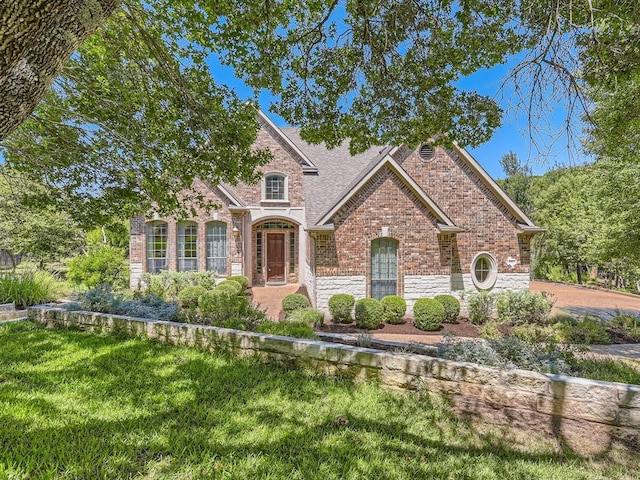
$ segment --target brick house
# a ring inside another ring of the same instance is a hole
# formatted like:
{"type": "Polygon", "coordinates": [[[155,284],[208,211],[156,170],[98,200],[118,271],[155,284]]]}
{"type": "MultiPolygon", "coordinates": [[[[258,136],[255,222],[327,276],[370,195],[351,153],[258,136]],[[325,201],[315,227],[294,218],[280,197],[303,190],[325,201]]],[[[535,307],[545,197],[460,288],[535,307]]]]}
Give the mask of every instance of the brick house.
{"type": "Polygon", "coordinates": [[[220,209],[213,212],[200,211],[196,217],[185,219],[139,217],[131,221],[131,286],[137,288],[143,273],[162,270],[211,270],[222,276],[245,274],[253,286],[292,283],[306,287],[313,304],[326,311],[329,298],[336,293],[351,293],[357,298],[397,294],[403,296],[411,309],[416,299],[446,293],[457,295],[482,289],[495,291],[527,289],[529,284],[530,242],[533,235],[541,230],[516,206],[473,158],[462,148],[445,149],[424,144],[414,149],[403,147],[376,147],[358,155],[350,155],[347,144],[332,150],[303,142],[295,128],[278,128],[264,114],[259,113],[260,127],[256,144],[270,149],[274,159],[262,169],[263,179],[258,185],[213,186],[197,181],[193,188],[220,205],[220,209]]]}

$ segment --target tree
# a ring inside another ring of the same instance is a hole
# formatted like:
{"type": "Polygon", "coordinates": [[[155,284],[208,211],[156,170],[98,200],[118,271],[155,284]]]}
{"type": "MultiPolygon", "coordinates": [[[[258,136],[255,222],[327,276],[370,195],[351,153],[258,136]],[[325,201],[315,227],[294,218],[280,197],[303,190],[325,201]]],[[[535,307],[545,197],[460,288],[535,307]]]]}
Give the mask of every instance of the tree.
{"type": "Polygon", "coordinates": [[[0,249],[5,250],[12,258],[15,266],[15,256],[25,254],[31,254],[41,259],[41,261],[54,260],[71,255],[79,251],[84,242],[84,234],[71,219],[69,215],[52,206],[43,208],[30,202],[31,198],[44,190],[43,186],[33,182],[16,172],[3,167],[0,171],[0,205],[4,206],[0,210],[0,249]]]}
{"type": "Polygon", "coordinates": [[[502,187],[509,197],[522,209],[525,214],[530,215],[532,212],[532,205],[530,191],[532,184],[532,172],[530,167],[526,164],[521,163],[514,152],[510,152],[501,158],[501,166],[506,175],[505,179],[502,183],[502,187]]]}
{"type": "Polygon", "coordinates": [[[614,70],[605,77],[608,86],[626,60],[637,63],[633,37],[640,7],[634,2],[499,0],[471,0],[463,2],[416,2],[408,0],[300,2],[162,0],[117,2],[104,0],[50,1],[17,0],[0,9],[1,57],[6,53],[7,62],[0,70],[4,91],[0,91],[0,124],[7,125],[0,138],[13,129],[35,103],[72,49],[120,4],[122,8],[73,59],[27,128],[4,144],[12,164],[48,179],[50,186],[63,188],[72,205],[96,212],[130,214],[133,209],[156,207],[168,212],[181,204],[177,192],[189,186],[195,176],[212,181],[256,180],[251,174],[267,154],[250,150],[257,126],[254,108],[213,82],[205,60],[216,54],[254,89],[269,89],[279,97],[273,108],[292,124],[302,126],[304,139],[333,146],[349,138],[354,152],[373,144],[415,144],[430,137],[444,143],[456,140],[463,145],[476,145],[488,139],[502,118],[495,100],[457,87],[459,78],[503,62],[516,53],[525,57],[513,73],[518,91],[526,74],[534,94],[527,97],[547,103],[558,91],[563,98],[582,99],[585,80],[597,84],[599,71],[614,70]],[[26,71],[38,62],[48,65],[37,88],[23,89],[26,71]],[[618,52],[619,40],[625,39],[628,51],[618,52]]]}
{"type": "Polygon", "coordinates": [[[71,2],[67,0],[12,0],[0,4],[0,105],[0,141],[4,138],[28,117],[46,92],[64,64],[84,39],[95,31],[117,7],[119,0],[78,0],[71,2]]]}

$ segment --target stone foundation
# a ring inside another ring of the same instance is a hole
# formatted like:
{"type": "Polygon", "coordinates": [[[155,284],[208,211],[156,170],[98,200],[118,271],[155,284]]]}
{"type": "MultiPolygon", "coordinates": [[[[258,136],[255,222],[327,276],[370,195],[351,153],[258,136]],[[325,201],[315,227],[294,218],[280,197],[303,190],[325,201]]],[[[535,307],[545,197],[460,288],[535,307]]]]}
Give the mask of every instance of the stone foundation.
{"type": "Polygon", "coordinates": [[[92,332],[119,331],[172,345],[183,345],[211,351],[223,351],[241,355],[257,355],[271,361],[294,363],[329,374],[341,372],[357,379],[374,378],[385,386],[399,389],[427,391],[445,398],[456,412],[493,423],[547,432],[559,439],[568,447],[578,452],[591,455],[607,451],[613,443],[636,449],[640,443],[640,386],[605,382],[516,370],[504,371],[468,363],[456,362],[420,355],[391,352],[319,341],[299,339],[206,326],[156,321],[86,312],[71,312],[60,308],[38,307],[29,310],[29,318],[48,327],[77,327],[92,332]]]}

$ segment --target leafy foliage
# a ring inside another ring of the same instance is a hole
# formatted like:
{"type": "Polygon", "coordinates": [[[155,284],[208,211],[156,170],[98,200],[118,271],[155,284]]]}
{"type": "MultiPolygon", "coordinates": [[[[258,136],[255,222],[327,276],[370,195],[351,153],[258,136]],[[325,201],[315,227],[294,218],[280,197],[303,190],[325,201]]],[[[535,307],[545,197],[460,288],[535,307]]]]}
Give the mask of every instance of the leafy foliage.
{"type": "Polygon", "coordinates": [[[129,282],[129,269],[124,250],[120,248],[108,246],[103,246],[91,249],[85,255],[81,255],[69,261],[67,278],[77,284],[83,284],[90,288],[94,288],[100,284],[107,283],[117,288],[123,288],[128,286],[129,282]]]}
{"type": "Polygon", "coordinates": [[[249,280],[246,276],[242,275],[237,275],[235,276],[229,276],[227,280],[238,282],[241,286],[243,291],[249,287],[249,280]]]}
{"type": "Polygon", "coordinates": [[[198,307],[198,299],[208,291],[201,285],[192,285],[184,288],[178,294],[178,299],[182,308],[194,308],[198,307]]]}
{"type": "Polygon", "coordinates": [[[174,301],[178,301],[179,292],[188,286],[200,285],[207,290],[215,288],[215,274],[211,272],[176,272],[164,271],[158,274],[144,274],[142,278],[142,282],[146,287],[147,293],[153,293],[167,300],[174,301]]]}
{"type": "Polygon", "coordinates": [[[14,303],[18,309],[22,309],[56,299],[56,284],[58,280],[50,274],[44,271],[14,272],[5,271],[0,273],[0,304],[5,303],[14,303]]]}
{"type": "Polygon", "coordinates": [[[433,298],[437,301],[442,304],[445,312],[445,316],[443,321],[446,323],[456,323],[458,317],[460,313],[460,308],[461,308],[459,300],[457,298],[450,295],[438,295],[433,298]]]}
{"type": "Polygon", "coordinates": [[[330,312],[332,316],[332,320],[337,323],[351,323],[352,319],[352,313],[355,303],[354,295],[346,294],[336,294],[329,298],[328,304],[330,312]]]}
{"type": "Polygon", "coordinates": [[[304,295],[300,294],[290,294],[285,297],[282,301],[282,308],[287,316],[296,310],[308,308],[310,307],[310,303],[308,298],[304,295]]]}
{"type": "Polygon", "coordinates": [[[317,338],[317,337],[312,328],[307,322],[303,321],[289,321],[275,322],[266,321],[257,326],[256,332],[277,335],[299,338],[317,338]]]}
{"type": "Polygon", "coordinates": [[[391,295],[382,298],[380,302],[383,309],[383,316],[384,322],[391,324],[402,324],[404,321],[404,317],[407,307],[406,301],[401,297],[395,295],[391,295]]]}
{"type": "Polygon", "coordinates": [[[442,304],[438,301],[434,299],[424,298],[420,298],[415,303],[413,309],[413,319],[415,326],[421,330],[430,331],[438,330],[441,326],[445,318],[445,310],[442,304]]]}
{"type": "Polygon", "coordinates": [[[384,311],[382,306],[378,300],[371,298],[361,298],[355,304],[355,322],[357,327],[369,330],[377,329],[383,320],[384,311]]]}
{"type": "Polygon", "coordinates": [[[316,310],[312,308],[296,309],[286,317],[286,321],[293,322],[301,322],[306,324],[312,327],[321,327],[324,323],[324,313],[320,311],[316,310]]]}
{"type": "Polygon", "coordinates": [[[526,323],[542,324],[546,323],[548,316],[552,309],[553,303],[544,293],[533,293],[526,290],[517,292],[511,291],[502,292],[498,295],[496,303],[498,318],[501,322],[508,323],[515,325],[526,323]]]}
{"type": "Polygon", "coordinates": [[[246,296],[234,294],[226,290],[216,289],[203,294],[198,301],[200,312],[200,317],[198,323],[242,330],[255,330],[256,326],[266,319],[265,313],[252,306],[246,296]]]}
{"type": "Polygon", "coordinates": [[[222,290],[226,290],[235,295],[239,295],[243,290],[242,286],[238,281],[227,279],[229,280],[225,280],[216,286],[216,289],[222,290]]]}
{"type": "Polygon", "coordinates": [[[485,291],[481,291],[481,292],[469,294],[467,298],[467,306],[469,318],[472,323],[479,325],[486,323],[491,317],[493,313],[495,301],[495,296],[485,291]]]}

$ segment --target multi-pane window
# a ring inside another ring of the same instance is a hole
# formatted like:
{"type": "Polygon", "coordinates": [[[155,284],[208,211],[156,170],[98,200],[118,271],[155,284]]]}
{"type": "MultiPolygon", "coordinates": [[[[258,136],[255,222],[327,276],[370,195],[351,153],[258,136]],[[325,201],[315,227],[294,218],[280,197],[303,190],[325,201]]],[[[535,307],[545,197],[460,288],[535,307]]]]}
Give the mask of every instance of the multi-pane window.
{"type": "Polygon", "coordinates": [[[216,221],[207,224],[207,231],[206,235],[207,239],[207,270],[212,271],[220,275],[227,275],[227,225],[223,222],[216,221]]]}
{"type": "Polygon", "coordinates": [[[497,278],[497,265],[494,257],[490,254],[486,252],[481,252],[473,259],[471,270],[473,283],[479,290],[487,290],[493,287],[497,278]]]}
{"type": "Polygon", "coordinates": [[[262,241],[263,237],[261,230],[256,233],[256,270],[258,274],[261,274],[263,270],[263,245],[262,241]]]}
{"type": "Polygon", "coordinates": [[[479,257],[475,265],[475,270],[474,268],[476,279],[481,283],[486,282],[491,272],[491,266],[489,260],[485,257],[479,257]]]}
{"type": "Polygon", "coordinates": [[[158,273],[162,270],[167,270],[168,266],[167,250],[168,236],[167,223],[160,221],[154,221],[146,224],[147,262],[147,272],[152,273],[158,273]]]}
{"type": "Polygon", "coordinates": [[[398,241],[391,238],[379,238],[372,241],[371,246],[371,297],[380,300],[385,296],[397,294],[397,259],[398,241]]]}
{"type": "Polygon", "coordinates": [[[295,236],[295,232],[291,231],[289,234],[289,274],[295,274],[295,257],[296,251],[295,236]]]}
{"type": "Polygon", "coordinates": [[[271,174],[266,176],[265,181],[265,200],[286,200],[285,180],[285,176],[280,174],[271,174]]]}
{"type": "Polygon", "coordinates": [[[197,224],[194,222],[178,222],[178,271],[198,271],[197,248],[197,224]]]}

